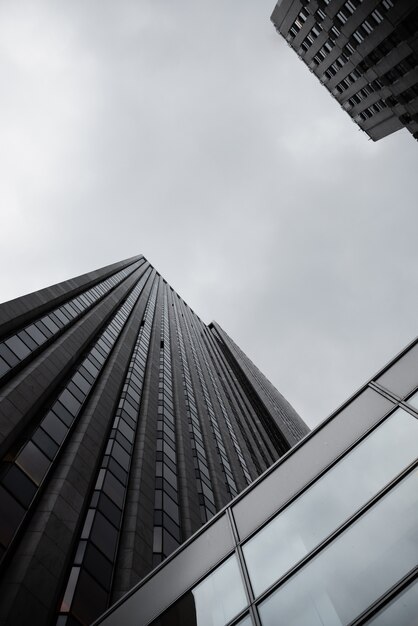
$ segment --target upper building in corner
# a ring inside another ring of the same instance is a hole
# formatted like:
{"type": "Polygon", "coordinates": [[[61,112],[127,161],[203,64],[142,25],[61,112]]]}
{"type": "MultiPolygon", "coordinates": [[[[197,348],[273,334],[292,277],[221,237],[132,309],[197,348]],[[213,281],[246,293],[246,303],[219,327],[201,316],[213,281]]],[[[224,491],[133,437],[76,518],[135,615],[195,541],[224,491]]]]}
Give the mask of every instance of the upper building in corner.
{"type": "Polygon", "coordinates": [[[5,626],[42,625],[77,626],[91,623],[309,432],[297,413],[217,324],[205,325],[143,256],[138,256],[0,305],[0,623],[5,626]]]}
{"type": "Polygon", "coordinates": [[[375,141],[405,127],[418,139],[418,8],[416,0],[279,0],[271,17],[276,29],[330,92],[342,107],[368,136],[375,141]]]}

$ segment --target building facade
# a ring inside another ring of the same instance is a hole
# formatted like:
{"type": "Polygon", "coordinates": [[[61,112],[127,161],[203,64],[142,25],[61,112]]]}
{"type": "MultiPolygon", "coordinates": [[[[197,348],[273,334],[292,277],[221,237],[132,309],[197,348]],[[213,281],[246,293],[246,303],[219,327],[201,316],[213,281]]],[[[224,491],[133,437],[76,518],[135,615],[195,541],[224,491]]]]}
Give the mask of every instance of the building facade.
{"type": "Polygon", "coordinates": [[[131,588],[308,433],[308,428],[287,402],[216,322],[207,327],[143,256],[138,256],[0,305],[0,557],[0,623],[6,625],[46,624],[73,625],[90,624],[131,588]]]}
{"type": "Polygon", "coordinates": [[[212,519],[187,542],[96,622],[98,626],[295,626],[416,626],[418,622],[418,338],[330,416],[212,519]]]}
{"type": "Polygon", "coordinates": [[[402,128],[407,128],[418,140],[418,7],[415,0],[279,0],[271,18],[277,30],[360,128],[366,132],[371,139],[378,140],[402,128]]]}

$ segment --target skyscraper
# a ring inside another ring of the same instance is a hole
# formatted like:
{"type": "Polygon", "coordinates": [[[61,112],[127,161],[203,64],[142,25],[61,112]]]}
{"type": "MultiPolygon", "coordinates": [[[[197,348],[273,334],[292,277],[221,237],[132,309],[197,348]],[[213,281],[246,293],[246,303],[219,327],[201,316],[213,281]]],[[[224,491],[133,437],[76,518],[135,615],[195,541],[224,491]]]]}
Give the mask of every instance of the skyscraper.
{"type": "Polygon", "coordinates": [[[349,115],[371,139],[377,140],[405,127],[418,139],[418,8],[415,0],[279,0],[271,18],[277,30],[349,115]]]}
{"type": "Polygon", "coordinates": [[[288,403],[217,324],[205,325],[143,256],[138,256],[3,304],[0,308],[0,447],[2,460],[0,474],[0,622],[5,625],[42,624],[89,624],[180,545],[308,432],[308,428],[288,403]]]}

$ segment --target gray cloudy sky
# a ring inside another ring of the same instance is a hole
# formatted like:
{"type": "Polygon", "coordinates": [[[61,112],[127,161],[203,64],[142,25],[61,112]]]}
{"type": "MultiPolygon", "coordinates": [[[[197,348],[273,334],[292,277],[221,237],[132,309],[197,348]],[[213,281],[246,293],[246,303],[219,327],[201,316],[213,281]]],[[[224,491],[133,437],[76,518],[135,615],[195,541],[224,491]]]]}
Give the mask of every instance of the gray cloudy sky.
{"type": "Polygon", "coordinates": [[[1,300],[6,300],[142,251],[205,322],[216,319],[259,366],[311,426],[320,421],[418,333],[417,248],[418,216],[418,144],[406,130],[374,144],[358,129],[275,31],[269,20],[275,0],[56,0],[44,1],[2,0],[0,7],[0,207],[1,300]]]}

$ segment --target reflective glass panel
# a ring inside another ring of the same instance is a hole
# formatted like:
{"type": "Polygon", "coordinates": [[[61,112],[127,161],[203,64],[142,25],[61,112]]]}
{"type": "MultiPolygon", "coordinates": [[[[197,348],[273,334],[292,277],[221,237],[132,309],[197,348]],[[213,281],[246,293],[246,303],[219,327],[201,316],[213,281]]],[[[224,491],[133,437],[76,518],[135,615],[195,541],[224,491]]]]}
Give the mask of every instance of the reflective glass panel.
{"type": "Polygon", "coordinates": [[[346,626],[415,566],[418,561],[418,472],[416,469],[326,548],[262,603],[259,608],[262,624],[266,626],[275,626],[279,623],[288,626],[346,626]]]}
{"type": "Polygon", "coordinates": [[[416,626],[418,613],[418,579],[397,596],[374,617],[366,623],[372,626],[416,626]]]}
{"type": "Polygon", "coordinates": [[[35,483],[36,485],[40,484],[50,465],[50,460],[43,454],[39,448],[30,441],[29,441],[17,457],[16,462],[28,475],[35,483]]]}
{"type": "Polygon", "coordinates": [[[359,508],[396,476],[399,472],[416,459],[418,455],[418,420],[402,409],[398,410],[304,493],[292,504],[269,523],[242,547],[254,591],[257,596],[307,554],[359,508]]]}
{"type": "Polygon", "coordinates": [[[229,621],[246,606],[247,602],[236,557],[233,556],[224,563],[192,590],[195,601],[197,617],[197,623],[201,626],[221,626],[229,621]]]}
{"type": "Polygon", "coordinates": [[[152,623],[152,626],[188,626],[224,626],[245,608],[247,602],[237,561],[234,554],[193,589],[186,594],[160,617],[152,623]]]}

